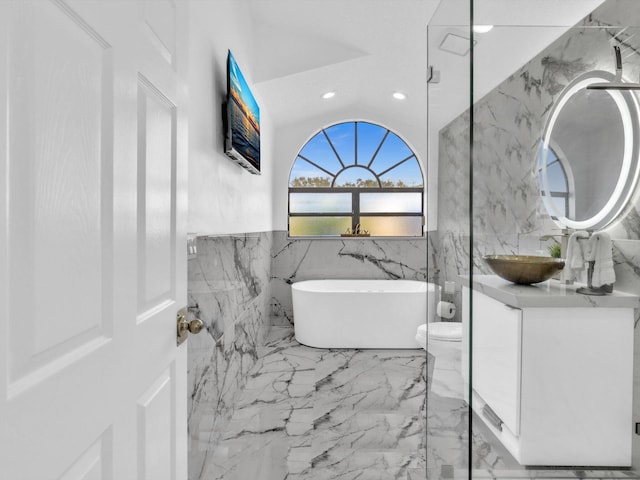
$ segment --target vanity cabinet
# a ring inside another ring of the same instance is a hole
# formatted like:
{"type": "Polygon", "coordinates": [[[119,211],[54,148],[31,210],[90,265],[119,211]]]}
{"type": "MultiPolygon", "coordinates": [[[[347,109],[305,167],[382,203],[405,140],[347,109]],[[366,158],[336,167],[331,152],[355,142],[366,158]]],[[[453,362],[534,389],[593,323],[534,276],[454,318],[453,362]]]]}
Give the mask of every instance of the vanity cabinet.
{"type": "Polygon", "coordinates": [[[520,464],[533,466],[631,466],[634,310],[639,298],[622,293],[617,303],[614,298],[598,301],[578,295],[571,287],[558,286],[555,293],[552,282],[543,287],[504,284],[492,278],[474,285],[472,319],[474,328],[469,329],[469,290],[465,286],[463,298],[463,373],[468,384],[468,354],[470,337],[473,342],[471,371],[473,387],[472,407],[520,464]],[[512,297],[493,291],[496,285],[507,291],[512,297]]]}

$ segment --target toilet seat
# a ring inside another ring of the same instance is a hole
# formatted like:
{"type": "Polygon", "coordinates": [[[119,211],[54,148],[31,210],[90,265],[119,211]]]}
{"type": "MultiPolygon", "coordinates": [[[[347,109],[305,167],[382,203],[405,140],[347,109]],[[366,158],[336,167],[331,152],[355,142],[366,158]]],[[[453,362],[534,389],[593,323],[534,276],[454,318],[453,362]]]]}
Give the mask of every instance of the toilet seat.
{"type": "Polygon", "coordinates": [[[434,322],[428,324],[428,329],[426,324],[419,326],[418,331],[421,337],[425,338],[428,330],[428,338],[431,340],[436,340],[452,342],[460,342],[462,338],[462,324],[459,322],[434,322]]]}

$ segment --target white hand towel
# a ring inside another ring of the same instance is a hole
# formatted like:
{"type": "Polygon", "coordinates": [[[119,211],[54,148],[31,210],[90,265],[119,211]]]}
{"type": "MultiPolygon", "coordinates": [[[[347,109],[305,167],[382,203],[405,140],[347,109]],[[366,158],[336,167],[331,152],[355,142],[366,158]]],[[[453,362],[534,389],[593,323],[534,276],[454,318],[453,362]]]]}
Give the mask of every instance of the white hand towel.
{"type": "Polygon", "coordinates": [[[583,247],[584,240],[579,240],[580,238],[585,239],[589,238],[589,234],[585,231],[575,231],[570,237],[568,242],[565,266],[563,272],[563,279],[571,281],[576,279],[576,277],[585,269],[585,259],[583,247]]]}
{"type": "Polygon", "coordinates": [[[588,251],[586,254],[586,260],[595,262],[592,278],[592,287],[598,287],[614,283],[616,279],[612,255],[612,242],[609,234],[602,232],[592,234],[588,242],[588,251]]]}

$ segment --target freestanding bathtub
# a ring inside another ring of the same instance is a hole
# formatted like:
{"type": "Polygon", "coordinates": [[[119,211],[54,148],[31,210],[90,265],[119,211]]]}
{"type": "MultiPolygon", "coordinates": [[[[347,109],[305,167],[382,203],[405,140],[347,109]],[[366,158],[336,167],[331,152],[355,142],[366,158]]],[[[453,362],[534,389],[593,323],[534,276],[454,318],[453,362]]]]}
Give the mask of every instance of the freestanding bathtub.
{"type": "Polygon", "coordinates": [[[429,315],[435,315],[435,285],[426,282],[407,280],[309,280],[293,283],[292,291],[295,338],[299,342],[308,346],[324,348],[392,348],[397,349],[418,348],[415,338],[418,325],[427,323],[427,305],[429,305],[429,315]],[[429,302],[427,302],[427,292],[429,292],[429,302]]]}

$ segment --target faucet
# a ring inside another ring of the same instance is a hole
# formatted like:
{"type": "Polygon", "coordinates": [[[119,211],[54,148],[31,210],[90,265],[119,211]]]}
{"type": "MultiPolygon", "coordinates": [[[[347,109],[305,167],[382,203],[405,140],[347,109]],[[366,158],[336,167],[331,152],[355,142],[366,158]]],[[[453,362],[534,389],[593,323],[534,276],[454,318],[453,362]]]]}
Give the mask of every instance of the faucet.
{"type": "Polygon", "coordinates": [[[571,234],[571,230],[567,228],[563,228],[560,234],[547,234],[540,236],[540,241],[545,241],[549,240],[553,238],[560,238],[561,254],[561,258],[566,258],[566,253],[568,244],[568,240],[571,234]]]}

